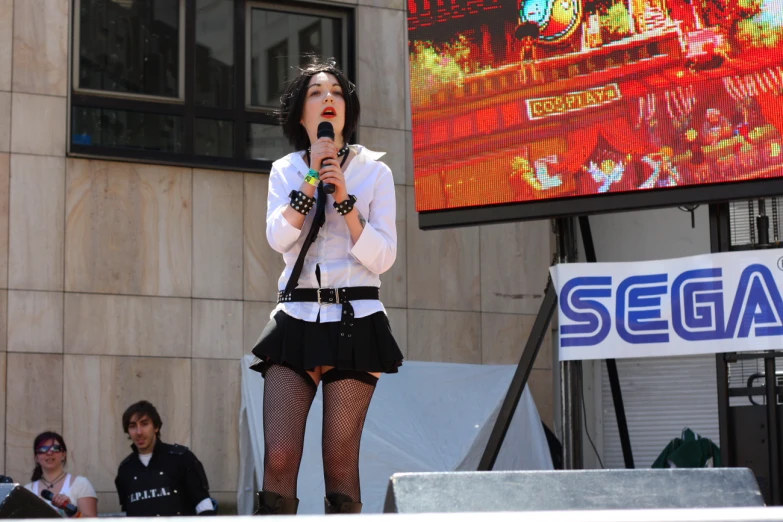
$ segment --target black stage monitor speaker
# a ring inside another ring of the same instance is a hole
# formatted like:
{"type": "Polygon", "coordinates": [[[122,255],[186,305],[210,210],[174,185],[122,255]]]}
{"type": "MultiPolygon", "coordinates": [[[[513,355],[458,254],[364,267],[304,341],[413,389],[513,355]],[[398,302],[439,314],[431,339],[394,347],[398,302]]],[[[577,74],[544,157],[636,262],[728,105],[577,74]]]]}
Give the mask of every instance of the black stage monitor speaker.
{"type": "Polygon", "coordinates": [[[19,519],[32,518],[62,518],[59,512],[53,508],[41,498],[18,484],[8,484],[4,483],[0,485],[0,519],[15,518],[19,519]]]}
{"type": "Polygon", "coordinates": [[[753,472],[745,468],[711,468],[689,469],[675,469],[478,472],[406,473],[392,475],[388,486],[384,509],[384,513],[420,513],[577,510],[747,507],[765,505],[753,472]]]}

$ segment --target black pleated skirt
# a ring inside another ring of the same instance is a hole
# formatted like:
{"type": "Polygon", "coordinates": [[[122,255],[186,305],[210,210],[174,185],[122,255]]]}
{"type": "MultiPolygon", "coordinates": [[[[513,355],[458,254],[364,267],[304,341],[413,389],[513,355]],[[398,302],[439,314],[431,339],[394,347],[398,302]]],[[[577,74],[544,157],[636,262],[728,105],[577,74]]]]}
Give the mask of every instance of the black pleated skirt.
{"type": "Polygon", "coordinates": [[[252,352],[255,358],[250,368],[264,374],[271,364],[283,364],[299,371],[306,370],[311,371],[320,366],[333,366],[339,369],[344,369],[385,373],[396,373],[402,364],[403,356],[392,333],[388,318],[384,312],[378,312],[362,318],[354,319],[352,329],[351,362],[338,363],[338,341],[340,337],[340,322],[309,322],[291,317],[282,311],[278,311],[265,327],[252,352]]]}

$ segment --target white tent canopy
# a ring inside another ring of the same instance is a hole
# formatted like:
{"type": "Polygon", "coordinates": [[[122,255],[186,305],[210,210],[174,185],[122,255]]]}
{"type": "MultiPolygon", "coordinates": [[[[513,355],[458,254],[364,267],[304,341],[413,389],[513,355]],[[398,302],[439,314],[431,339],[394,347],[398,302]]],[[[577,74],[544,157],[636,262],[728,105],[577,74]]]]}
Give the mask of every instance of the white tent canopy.
{"type": "MultiPolygon", "coordinates": [[[[476,469],[515,370],[517,366],[479,365],[406,361],[398,374],[381,376],[369,410],[361,445],[360,467],[364,513],[381,513],[390,475],[399,472],[463,471],[476,469]]],[[[254,491],[263,478],[263,377],[247,368],[253,356],[245,356],[242,367],[242,400],[240,412],[240,472],[238,488],[238,511],[240,515],[252,513],[254,491]]],[[[549,470],[553,467],[544,431],[531,394],[527,388],[521,398],[495,466],[494,470],[549,470]]],[[[299,514],[322,514],[324,491],[321,450],[322,397],[320,387],[309,414],[303,458],[298,482],[299,514]]]]}

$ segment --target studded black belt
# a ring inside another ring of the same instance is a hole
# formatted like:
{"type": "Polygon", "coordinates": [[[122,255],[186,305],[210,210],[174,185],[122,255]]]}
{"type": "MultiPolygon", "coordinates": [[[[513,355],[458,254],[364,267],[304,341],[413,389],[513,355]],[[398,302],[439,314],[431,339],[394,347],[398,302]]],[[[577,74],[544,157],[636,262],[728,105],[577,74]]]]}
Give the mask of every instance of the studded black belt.
{"type": "Polygon", "coordinates": [[[302,288],[294,289],[287,294],[283,291],[278,291],[278,303],[297,302],[315,302],[321,304],[343,304],[340,328],[340,338],[338,342],[338,363],[348,365],[352,363],[352,348],[353,344],[352,331],[354,311],[351,301],[358,300],[380,300],[379,287],[367,286],[365,287],[350,287],[334,289],[330,288],[302,288]]]}

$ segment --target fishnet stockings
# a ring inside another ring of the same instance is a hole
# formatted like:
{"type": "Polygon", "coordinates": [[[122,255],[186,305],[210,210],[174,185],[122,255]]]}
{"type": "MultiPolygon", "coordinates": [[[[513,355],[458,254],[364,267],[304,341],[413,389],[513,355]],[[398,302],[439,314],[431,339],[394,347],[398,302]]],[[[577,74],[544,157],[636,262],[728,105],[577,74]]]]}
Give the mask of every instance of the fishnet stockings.
{"type": "Polygon", "coordinates": [[[296,498],[297,488],[297,480],[303,451],[306,420],[316,392],[316,385],[309,376],[300,374],[285,366],[275,364],[268,368],[264,377],[263,425],[265,446],[264,453],[264,465],[263,490],[275,493],[288,498],[296,498]]]}
{"type": "Polygon", "coordinates": [[[377,379],[365,373],[334,369],[325,373],[323,377],[323,401],[324,405],[323,418],[322,447],[326,495],[340,493],[348,496],[355,502],[361,502],[359,475],[359,458],[360,442],[364,424],[377,379]]]}

